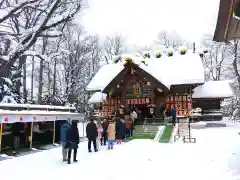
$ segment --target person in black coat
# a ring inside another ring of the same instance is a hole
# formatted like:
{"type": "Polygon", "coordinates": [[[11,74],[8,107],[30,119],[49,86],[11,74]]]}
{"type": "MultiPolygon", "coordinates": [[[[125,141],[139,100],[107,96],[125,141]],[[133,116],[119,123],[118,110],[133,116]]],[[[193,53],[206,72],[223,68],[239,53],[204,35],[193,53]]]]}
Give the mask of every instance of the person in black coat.
{"type": "Polygon", "coordinates": [[[124,121],[121,117],[121,119],[117,119],[116,124],[116,135],[117,143],[120,144],[121,144],[122,140],[123,141],[125,137],[125,131],[126,133],[124,121]]]}
{"type": "Polygon", "coordinates": [[[103,132],[102,133],[102,137],[100,141],[101,141],[101,145],[103,145],[103,143],[105,147],[107,140],[107,133],[108,125],[109,125],[107,121],[106,122],[105,118],[102,124],[103,132]]]}
{"type": "Polygon", "coordinates": [[[68,148],[68,164],[71,164],[71,156],[72,150],[74,151],[73,154],[73,161],[76,162],[77,162],[77,158],[76,160],[77,154],[77,150],[79,142],[79,133],[77,125],[77,122],[73,121],[70,129],[68,130],[67,135],[67,144],[66,148],[68,148]]]}
{"type": "Polygon", "coordinates": [[[93,141],[94,150],[95,152],[99,151],[97,149],[96,143],[96,139],[98,135],[97,127],[96,122],[95,124],[92,118],[88,124],[87,124],[86,128],[86,132],[88,140],[88,151],[91,152],[92,152],[91,148],[91,144],[93,141]]]}

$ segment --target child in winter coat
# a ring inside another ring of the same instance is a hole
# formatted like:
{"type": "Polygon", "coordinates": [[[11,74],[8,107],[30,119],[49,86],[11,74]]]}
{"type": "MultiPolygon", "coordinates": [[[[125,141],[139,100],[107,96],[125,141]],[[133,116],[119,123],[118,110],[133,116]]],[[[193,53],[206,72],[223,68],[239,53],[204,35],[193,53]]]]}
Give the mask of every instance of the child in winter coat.
{"type": "Polygon", "coordinates": [[[107,132],[108,132],[108,149],[113,149],[113,145],[114,143],[116,130],[115,129],[115,123],[111,120],[109,124],[107,132]]]}
{"type": "Polygon", "coordinates": [[[98,132],[97,141],[97,149],[99,149],[100,143],[100,141],[102,137],[103,130],[100,120],[97,125],[98,130],[97,128],[98,132]]]}

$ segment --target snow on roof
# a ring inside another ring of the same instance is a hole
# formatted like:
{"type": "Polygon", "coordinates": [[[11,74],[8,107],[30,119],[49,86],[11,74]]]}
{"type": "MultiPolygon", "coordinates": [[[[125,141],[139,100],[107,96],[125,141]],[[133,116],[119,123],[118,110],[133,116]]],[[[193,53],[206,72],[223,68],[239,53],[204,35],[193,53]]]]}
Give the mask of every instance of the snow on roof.
{"type": "Polygon", "coordinates": [[[226,98],[234,96],[233,90],[232,89],[229,83],[229,81],[210,81],[203,84],[204,85],[199,86],[194,89],[194,93],[192,94],[192,98],[226,98]]]}
{"type": "Polygon", "coordinates": [[[204,68],[200,57],[198,54],[188,53],[184,55],[177,54],[170,57],[163,56],[162,59],[158,59],[154,58],[149,60],[148,65],[145,69],[146,71],[160,81],[165,84],[168,84],[169,86],[173,85],[188,84],[193,84],[204,83],[204,68]]]}
{"type": "MultiPolygon", "coordinates": [[[[171,85],[189,84],[193,84],[204,83],[204,68],[199,54],[190,52],[183,55],[176,53],[171,57],[164,55],[160,58],[155,58],[145,59],[141,57],[131,55],[130,58],[134,60],[132,61],[140,66],[139,67],[154,77],[167,87],[170,88],[171,85]],[[146,62],[146,65],[141,62],[146,62]]],[[[120,72],[124,69],[123,62],[120,62],[116,64],[109,64],[102,66],[89,84],[86,89],[88,91],[92,91],[103,90],[120,72]]]]}
{"type": "Polygon", "coordinates": [[[106,101],[107,94],[99,92],[95,92],[91,97],[88,102],[89,104],[93,104],[103,102],[105,99],[106,101]]]}
{"type": "Polygon", "coordinates": [[[75,107],[65,106],[60,106],[44,105],[28,104],[24,104],[8,103],[0,103],[0,107],[14,107],[19,108],[17,107],[22,108],[30,108],[45,109],[52,109],[67,110],[73,110],[77,109],[75,107]]]}
{"type": "Polygon", "coordinates": [[[125,67],[121,64],[109,64],[102,66],[93,78],[86,88],[87,91],[96,91],[100,90],[101,91],[117,76],[124,68],[125,67]]]}

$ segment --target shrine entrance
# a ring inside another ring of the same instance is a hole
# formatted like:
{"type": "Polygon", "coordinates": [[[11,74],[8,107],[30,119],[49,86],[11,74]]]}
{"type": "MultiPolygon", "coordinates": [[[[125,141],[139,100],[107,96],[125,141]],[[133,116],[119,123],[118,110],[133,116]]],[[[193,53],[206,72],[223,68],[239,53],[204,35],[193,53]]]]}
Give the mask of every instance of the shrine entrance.
{"type": "Polygon", "coordinates": [[[159,107],[158,106],[159,102],[164,102],[165,98],[165,92],[169,90],[168,88],[149,74],[145,71],[140,68],[136,65],[132,63],[127,63],[124,68],[105,88],[102,92],[108,94],[107,99],[102,104],[102,113],[104,117],[109,116],[113,114],[117,114],[116,112],[121,104],[124,108],[124,113],[128,114],[131,110],[135,110],[138,115],[138,119],[135,121],[139,121],[139,123],[144,122],[146,118],[154,118],[158,116],[158,111],[159,107]]]}
{"type": "Polygon", "coordinates": [[[135,110],[138,116],[137,120],[136,121],[137,125],[139,122],[140,124],[144,122],[145,118],[150,118],[151,115],[148,108],[146,104],[130,104],[132,105],[128,105],[128,109],[131,110],[135,110]]]}

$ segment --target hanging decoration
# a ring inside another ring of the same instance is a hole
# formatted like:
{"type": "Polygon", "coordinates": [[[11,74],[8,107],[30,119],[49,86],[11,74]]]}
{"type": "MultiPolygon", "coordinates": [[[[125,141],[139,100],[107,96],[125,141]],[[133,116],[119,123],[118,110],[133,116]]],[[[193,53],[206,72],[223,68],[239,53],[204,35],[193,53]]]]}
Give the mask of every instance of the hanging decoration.
{"type": "Polygon", "coordinates": [[[167,108],[170,108],[175,106],[177,110],[177,114],[180,116],[185,115],[183,116],[187,116],[189,111],[190,109],[191,111],[192,105],[192,100],[191,95],[187,94],[177,94],[173,95],[168,95],[166,99],[167,104],[167,108]]]}

